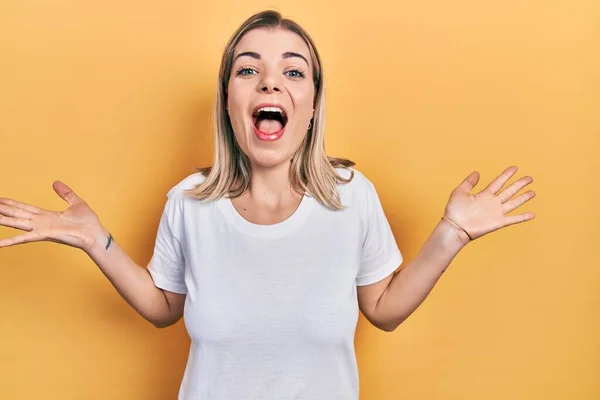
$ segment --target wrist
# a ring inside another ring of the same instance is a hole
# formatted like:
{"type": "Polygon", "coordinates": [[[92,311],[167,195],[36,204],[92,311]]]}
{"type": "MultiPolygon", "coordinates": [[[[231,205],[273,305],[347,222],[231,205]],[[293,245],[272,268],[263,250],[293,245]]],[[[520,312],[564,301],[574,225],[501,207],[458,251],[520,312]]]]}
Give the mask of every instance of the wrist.
{"type": "Polygon", "coordinates": [[[91,252],[98,249],[107,250],[106,247],[111,244],[113,239],[109,231],[100,225],[89,230],[86,237],[84,241],[84,247],[82,248],[87,254],[91,254],[91,252]]]}
{"type": "Polygon", "coordinates": [[[453,242],[460,249],[467,245],[471,240],[465,231],[447,219],[442,217],[438,224],[441,230],[446,234],[444,236],[449,240],[447,241],[453,242]]]}

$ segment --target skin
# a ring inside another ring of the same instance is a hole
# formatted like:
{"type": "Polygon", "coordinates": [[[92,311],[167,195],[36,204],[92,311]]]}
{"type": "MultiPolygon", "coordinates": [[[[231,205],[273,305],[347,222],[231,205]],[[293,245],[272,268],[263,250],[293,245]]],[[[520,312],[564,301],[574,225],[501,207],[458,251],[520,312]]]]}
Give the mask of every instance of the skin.
{"type": "Polygon", "coordinates": [[[314,114],[313,104],[315,93],[315,88],[312,80],[313,68],[308,46],[300,36],[287,30],[262,28],[250,31],[239,41],[234,53],[234,61],[227,91],[228,95],[227,104],[228,111],[237,142],[250,161],[252,170],[252,180],[248,191],[232,201],[238,212],[250,222],[267,225],[285,220],[294,212],[301,200],[302,194],[293,192],[288,178],[290,161],[306,136],[310,121],[314,114]],[[255,134],[253,128],[252,110],[261,103],[275,103],[281,105],[286,111],[288,119],[283,137],[275,141],[262,141],[255,134]],[[288,57],[284,55],[292,53],[300,55],[288,57]]]}
{"type": "Polygon", "coordinates": [[[306,135],[309,124],[314,112],[313,105],[315,90],[312,79],[313,69],[308,47],[301,37],[289,31],[280,29],[256,29],[249,32],[240,40],[234,52],[234,60],[227,90],[227,109],[238,144],[251,161],[253,167],[259,170],[280,167],[290,160],[306,135]],[[252,111],[257,105],[266,102],[279,103],[286,111],[288,119],[284,136],[276,141],[262,141],[257,138],[252,129],[253,123],[251,116],[252,111]],[[297,54],[303,57],[294,56],[284,57],[287,52],[297,54]]]}
{"type": "MultiPolygon", "coordinates": [[[[313,103],[315,90],[311,78],[313,69],[307,45],[296,34],[280,29],[258,29],[247,33],[235,49],[234,57],[241,53],[252,52],[260,58],[245,55],[235,60],[228,86],[228,110],[236,138],[241,148],[251,161],[252,177],[249,190],[232,201],[239,213],[252,223],[269,225],[288,219],[300,202],[302,195],[292,191],[289,180],[290,159],[302,143],[314,112],[313,103]],[[265,102],[280,103],[287,111],[288,121],[285,134],[277,141],[261,141],[253,134],[251,112],[256,105],[265,102]],[[283,57],[288,51],[303,56],[307,61],[299,57],[283,57]],[[236,73],[242,68],[247,68],[242,76],[236,73]],[[302,77],[292,69],[304,72],[302,77]]],[[[479,181],[479,174],[476,170],[468,176],[452,191],[443,215],[450,219],[441,219],[416,256],[399,271],[376,283],[358,287],[358,299],[360,310],[373,325],[385,331],[393,331],[421,304],[456,255],[471,241],[497,230],[534,219],[532,212],[515,215],[507,215],[536,196],[532,189],[517,196],[519,191],[533,182],[533,177],[526,176],[503,188],[518,168],[511,165],[479,193],[471,193],[479,181]]],[[[107,243],[108,233],[90,207],[64,183],[56,181],[52,187],[70,206],[63,212],[46,210],[7,198],[0,198],[0,225],[23,230],[25,234],[0,240],[0,248],[36,241],[52,241],[82,249],[93,259],[129,304],[157,327],[166,327],[178,321],[183,315],[185,296],[156,288],[146,269],[135,264],[114,240],[107,243]]]]}
{"type": "Polygon", "coordinates": [[[456,255],[473,240],[506,227],[532,220],[536,216],[531,212],[515,215],[507,215],[535,197],[535,192],[531,190],[514,197],[521,189],[534,182],[531,176],[522,177],[503,189],[504,185],[519,170],[515,165],[505,170],[483,189],[477,193],[471,193],[479,181],[479,173],[475,171],[465,178],[462,183],[452,191],[443,215],[451,220],[441,219],[415,257],[400,270],[380,281],[371,285],[358,287],[359,308],[370,322],[381,329],[390,332],[394,330],[415,311],[418,306],[423,302],[456,255]]]}

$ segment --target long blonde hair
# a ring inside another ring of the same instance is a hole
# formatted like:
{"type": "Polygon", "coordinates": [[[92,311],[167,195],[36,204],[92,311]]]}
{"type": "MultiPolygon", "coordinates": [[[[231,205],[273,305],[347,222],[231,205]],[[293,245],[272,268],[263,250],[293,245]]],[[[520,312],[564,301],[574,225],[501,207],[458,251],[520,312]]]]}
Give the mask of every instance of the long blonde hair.
{"type": "Polygon", "coordinates": [[[194,168],[206,176],[205,180],[195,188],[185,191],[186,195],[204,201],[216,200],[226,196],[234,198],[242,194],[249,186],[251,175],[250,162],[237,143],[226,108],[228,82],[230,77],[235,47],[246,33],[256,28],[281,28],[295,33],[302,37],[308,46],[313,66],[313,80],[315,88],[314,108],[315,112],[311,127],[308,131],[303,142],[292,158],[290,169],[290,182],[293,190],[310,195],[325,206],[333,210],[339,210],[343,208],[336,188],[337,184],[346,183],[353,179],[353,171],[348,180],[338,175],[335,168],[349,168],[355,165],[351,160],[329,157],[325,154],[324,143],[324,132],[325,104],[323,74],[320,57],[312,40],[306,31],[295,22],[289,19],[284,19],[279,12],[270,10],[258,13],[248,18],[231,37],[223,54],[219,72],[219,80],[213,118],[213,132],[215,141],[214,160],[212,167],[194,168]]]}

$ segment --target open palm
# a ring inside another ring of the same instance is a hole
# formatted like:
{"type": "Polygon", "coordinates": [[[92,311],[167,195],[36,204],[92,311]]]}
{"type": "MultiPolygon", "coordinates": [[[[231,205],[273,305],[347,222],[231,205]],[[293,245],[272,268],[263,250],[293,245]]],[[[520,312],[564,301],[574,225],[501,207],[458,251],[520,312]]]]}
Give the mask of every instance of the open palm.
{"type": "Polygon", "coordinates": [[[57,194],[69,204],[69,208],[61,212],[43,209],[8,198],[0,198],[0,224],[28,232],[19,236],[0,240],[0,247],[4,247],[36,241],[51,241],[82,249],[89,245],[92,237],[92,232],[100,226],[100,222],[95,212],[78,196],[66,185],[59,181],[55,181],[53,187],[57,194]]]}
{"type": "Polygon", "coordinates": [[[532,212],[511,216],[506,215],[534,197],[536,193],[531,190],[514,198],[512,197],[523,188],[533,182],[533,178],[528,176],[521,178],[502,190],[503,185],[519,170],[514,166],[510,166],[484,189],[477,194],[470,194],[471,190],[476,186],[479,180],[479,173],[476,171],[470,174],[452,193],[446,207],[444,216],[450,219],[464,229],[472,240],[504,227],[533,219],[535,216],[532,212]]]}

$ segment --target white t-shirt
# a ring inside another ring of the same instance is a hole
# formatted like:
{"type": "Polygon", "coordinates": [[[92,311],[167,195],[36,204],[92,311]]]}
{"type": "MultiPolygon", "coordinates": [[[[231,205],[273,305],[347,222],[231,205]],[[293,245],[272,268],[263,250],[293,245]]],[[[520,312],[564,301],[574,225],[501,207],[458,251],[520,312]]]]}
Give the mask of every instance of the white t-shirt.
{"type": "MultiPolygon", "coordinates": [[[[333,212],[308,195],[304,196],[295,212],[285,221],[272,225],[255,225],[242,217],[227,198],[205,203],[184,196],[183,191],[204,180],[202,173],[195,173],[185,178],[170,190],[159,226],[153,255],[148,268],[157,287],[177,293],[187,293],[183,320],[192,342],[178,400],[357,400],[359,391],[358,373],[354,347],[354,336],[358,318],[357,285],[367,285],[381,280],[396,270],[403,260],[373,185],[364,175],[356,170],[351,183],[338,185],[341,201],[348,208],[333,212]]],[[[343,177],[350,177],[350,170],[341,168],[336,171],[343,177]]]]}

